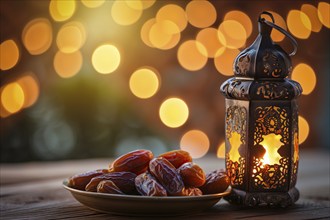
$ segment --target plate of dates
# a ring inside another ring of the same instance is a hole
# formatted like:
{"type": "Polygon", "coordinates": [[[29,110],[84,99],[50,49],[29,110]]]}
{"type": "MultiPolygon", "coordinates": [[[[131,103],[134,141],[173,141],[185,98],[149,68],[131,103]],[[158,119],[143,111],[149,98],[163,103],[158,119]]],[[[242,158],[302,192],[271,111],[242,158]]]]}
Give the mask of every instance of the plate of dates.
{"type": "Polygon", "coordinates": [[[223,197],[230,193],[229,179],[223,170],[218,170],[205,174],[202,168],[192,162],[192,159],[188,152],[177,150],[167,152],[156,157],[148,150],[136,150],[123,155],[110,164],[109,168],[96,170],[74,175],[63,181],[63,185],[73,196],[77,201],[91,209],[100,212],[120,215],[143,216],[147,216],[160,215],[164,216],[177,215],[187,215],[199,212],[212,207],[223,197]]]}

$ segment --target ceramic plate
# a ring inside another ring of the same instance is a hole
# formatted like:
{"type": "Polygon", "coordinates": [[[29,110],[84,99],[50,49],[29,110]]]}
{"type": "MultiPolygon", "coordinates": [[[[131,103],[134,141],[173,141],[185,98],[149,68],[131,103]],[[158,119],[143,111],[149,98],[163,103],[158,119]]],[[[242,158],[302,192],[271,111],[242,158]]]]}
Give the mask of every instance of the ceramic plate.
{"type": "Polygon", "coordinates": [[[152,197],[133,195],[122,195],[88,192],[75,189],[68,187],[67,180],[63,180],[63,185],[65,189],[69,190],[76,200],[89,208],[101,212],[122,215],[141,215],[139,216],[148,215],[179,215],[190,214],[202,211],[215,205],[223,197],[229,194],[231,190],[230,186],[224,193],[213,194],[200,196],[182,196],[160,197],[152,197]]]}

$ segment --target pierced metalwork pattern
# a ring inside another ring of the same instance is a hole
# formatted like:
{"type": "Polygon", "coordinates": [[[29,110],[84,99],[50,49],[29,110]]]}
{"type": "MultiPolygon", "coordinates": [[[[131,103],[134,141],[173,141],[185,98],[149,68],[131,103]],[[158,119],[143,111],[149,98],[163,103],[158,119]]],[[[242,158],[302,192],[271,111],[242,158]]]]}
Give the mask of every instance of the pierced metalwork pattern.
{"type": "MultiPolygon", "coordinates": [[[[246,144],[246,137],[247,115],[247,111],[245,107],[237,106],[231,106],[227,109],[226,118],[226,141],[228,144],[233,132],[237,132],[241,137],[242,146],[246,144]]],[[[244,181],[244,177],[246,164],[246,160],[244,156],[239,157],[238,161],[234,161],[229,157],[229,153],[226,153],[226,169],[229,177],[230,177],[232,185],[242,185],[244,181]]]]}
{"type": "Polygon", "coordinates": [[[239,106],[231,106],[227,109],[226,116],[226,137],[228,141],[231,136],[232,132],[236,132],[240,134],[242,143],[245,144],[246,136],[247,115],[247,111],[245,107],[239,106]]]}
{"type": "Polygon", "coordinates": [[[280,107],[274,106],[270,106],[266,107],[257,107],[255,111],[255,117],[257,118],[255,124],[254,140],[254,144],[256,145],[263,141],[262,135],[266,135],[272,133],[276,134],[280,134],[282,136],[281,141],[281,142],[285,144],[289,144],[289,127],[288,114],[286,109],[280,107]]]}
{"type": "Polygon", "coordinates": [[[278,99],[289,99],[292,93],[293,92],[290,92],[287,85],[286,85],[282,82],[270,82],[264,81],[266,82],[256,82],[258,87],[257,86],[257,90],[256,94],[264,99],[271,99],[269,100],[278,99]]]}
{"type": "Polygon", "coordinates": [[[264,55],[263,53],[262,59],[264,63],[264,67],[263,72],[268,76],[275,77],[273,78],[283,77],[282,71],[285,70],[285,67],[279,62],[278,55],[274,54],[271,50],[265,50],[264,55]]]}
{"type": "Polygon", "coordinates": [[[238,78],[230,78],[222,84],[220,90],[225,97],[230,99],[251,100],[292,100],[296,98],[301,95],[302,89],[300,85],[296,82],[292,80],[288,79],[281,81],[271,81],[253,80],[238,78]]]}
{"type": "MultiPolygon", "coordinates": [[[[270,134],[281,135],[280,141],[285,145],[289,145],[289,121],[287,109],[276,106],[268,106],[264,107],[257,107],[255,111],[255,119],[256,117],[254,136],[254,146],[260,145],[263,141],[263,136],[270,134]]],[[[252,183],[254,188],[259,189],[279,189],[288,186],[289,182],[288,176],[290,157],[283,157],[279,160],[279,164],[276,163],[271,165],[269,164],[264,164],[263,158],[260,158],[253,156],[252,167],[253,165],[252,174],[252,183]]]]}
{"type": "Polygon", "coordinates": [[[221,91],[225,96],[229,98],[240,99],[248,99],[249,93],[249,88],[251,84],[253,81],[250,80],[248,81],[241,80],[241,79],[232,78],[228,80],[221,86],[221,91]]]}
{"type": "Polygon", "coordinates": [[[236,160],[235,162],[229,159],[229,154],[226,154],[226,168],[227,174],[230,179],[231,185],[242,185],[244,181],[245,167],[246,162],[244,157],[239,157],[239,161],[237,162],[236,160]]]}
{"type": "Polygon", "coordinates": [[[268,165],[270,164],[263,164],[262,160],[259,158],[253,157],[253,166],[252,173],[253,183],[255,187],[255,188],[272,189],[278,189],[284,187],[288,184],[287,182],[289,166],[289,159],[288,157],[284,157],[280,159],[280,164],[268,165]]]}
{"type": "Polygon", "coordinates": [[[237,75],[246,76],[247,76],[251,67],[251,54],[255,52],[254,50],[249,50],[251,51],[242,52],[244,53],[240,54],[235,63],[235,71],[237,75]]]}

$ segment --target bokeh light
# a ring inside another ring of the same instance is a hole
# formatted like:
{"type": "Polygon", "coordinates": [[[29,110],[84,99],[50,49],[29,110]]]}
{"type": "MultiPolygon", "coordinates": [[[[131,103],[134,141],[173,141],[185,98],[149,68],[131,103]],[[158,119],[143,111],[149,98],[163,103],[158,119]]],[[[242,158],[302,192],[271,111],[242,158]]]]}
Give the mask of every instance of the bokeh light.
{"type": "Polygon", "coordinates": [[[220,158],[225,158],[225,142],[224,141],[220,143],[217,149],[217,157],[220,158]]]}
{"type": "Polygon", "coordinates": [[[240,48],[244,46],[246,42],[247,36],[244,26],[242,24],[235,20],[224,20],[220,25],[218,29],[218,35],[220,42],[228,48],[233,49],[235,49],[240,48]]]}
{"type": "MultiPolygon", "coordinates": [[[[312,5],[308,4],[303,4],[301,8],[301,11],[306,14],[311,22],[311,31],[315,32],[319,32],[321,30],[322,26],[322,24],[319,19],[318,15],[318,11],[316,7],[312,5]]],[[[307,29],[310,26],[306,26],[307,29]]]]}
{"type": "Polygon", "coordinates": [[[59,22],[67,20],[72,17],[76,9],[76,1],[72,0],[51,0],[50,3],[49,7],[49,11],[51,16],[54,20],[59,22]]]}
{"type": "Polygon", "coordinates": [[[2,105],[5,109],[7,111],[10,113],[15,113],[22,109],[22,108],[24,104],[24,93],[22,87],[16,82],[12,82],[14,83],[10,83],[4,86],[1,93],[1,101],[2,105]]]}
{"type": "Polygon", "coordinates": [[[118,67],[120,63],[121,57],[118,49],[114,46],[109,44],[104,44],[106,45],[102,45],[95,49],[92,56],[92,64],[96,71],[102,74],[106,74],[114,72],[118,67]]]}
{"type": "Polygon", "coordinates": [[[168,4],[159,9],[159,10],[157,13],[156,18],[157,22],[159,22],[164,20],[168,20],[173,22],[179,29],[179,31],[183,31],[186,27],[188,22],[187,19],[185,11],[180,6],[173,4],[168,4]]]}
{"type": "Polygon", "coordinates": [[[312,67],[307,64],[303,63],[299,63],[301,64],[296,65],[292,72],[291,78],[301,84],[303,90],[302,94],[307,95],[311,93],[314,89],[316,85],[316,81],[317,81],[315,73],[312,67]]]}
{"type": "Polygon", "coordinates": [[[154,5],[154,2],[155,4],[156,0],[141,0],[143,7],[143,9],[147,9],[154,5]]]}
{"type": "Polygon", "coordinates": [[[19,60],[20,56],[20,52],[17,45],[15,41],[11,39],[5,41],[0,44],[0,69],[3,70],[8,70],[15,66],[19,60]]]}
{"type": "Polygon", "coordinates": [[[21,87],[24,93],[24,101],[23,108],[26,108],[32,106],[38,99],[40,91],[39,84],[38,80],[35,74],[31,72],[26,72],[28,73],[24,73],[22,77],[17,80],[17,82],[21,87]]]}
{"type": "Polygon", "coordinates": [[[318,5],[318,16],[322,24],[328,28],[330,28],[330,4],[326,2],[319,2],[318,5]]]}
{"type": "Polygon", "coordinates": [[[159,110],[159,115],[162,122],[167,126],[172,128],[176,128],[181,126],[187,121],[189,114],[189,109],[187,105],[182,99],[176,98],[169,98],[162,103],[159,110]]]}
{"type": "Polygon", "coordinates": [[[219,51],[224,49],[224,45],[222,44],[221,43],[218,37],[218,30],[214,28],[206,28],[199,31],[199,33],[197,35],[196,40],[202,44],[205,48],[207,53],[205,53],[205,50],[204,50],[199,47],[197,47],[202,54],[203,55],[207,57],[213,58],[217,55],[218,56],[222,54],[219,51]]]}
{"type": "Polygon", "coordinates": [[[72,53],[80,49],[84,44],[86,40],[86,32],[84,26],[79,22],[70,22],[61,27],[61,28],[58,33],[57,36],[56,42],[59,49],[61,51],[65,53],[72,53]]]}
{"type": "Polygon", "coordinates": [[[137,10],[143,10],[143,5],[141,0],[124,0],[127,5],[131,8],[137,10]]]}
{"type": "Polygon", "coordinates": [[[210,145],[209,139],[205,133],[199,130],[190,130],[183,135],[180,142],[180,148],[185,151],[189,152],[193,159],[194,158],[200,158],[202,157],[208,152],[210,145]]]}
{"type": "Polygon", "coordinates": [[[233,69],[233,63],[240,51],[236,49],[232,49],[226,48],[221,54],[221,55],[215,57],[214,59],[214,63],[217,70],[217,71],[223,75],[227,76],[231,76],[234,74],[233,69]]]}
{"type": "Polygon", "coordinates": [[[22,37],[23,44],[30,54],[34,55],[38,55],[44,53],[51,45],[53,37],[51,24],[50,23],[47,19],[41,18],[37,18],[27,23],[23,30],[22,37]]]}
{"type": "Polygon", "coordinates": [[[198,28],[203,28],[211,26],[215,22],[217,17],[217,13],[215,8],[212,3],[208,2],[210,1],[204,1],[194,0],[190,2],[189,2],[187,6],[186,7],[186,12],[188,20],[189,23],[194,26],[198,28]]]}
{"type": "Polygon", "coordinates": [[[179,29],[175,23],[169,20],[162,20],[155,23],[154,23],[150,29],[149,35],[149,39],[152,45],[157,48],[162,48],[166,46],[172,39],[173,35],[176,35],[180,33],[179,29]]]}
{"type": "Polygon", "coordinates": [[[204,55],[207,54],[207,51],[203,44],[197,41],[193,40],[188,40],[181,44],[178,50],[177,55],[178,60],[181,66],[186,69],[191,71],[195,71],[199,70],[205,66],[207,62],[207,56],[204,55]]]}
{"type": "Polygon", "coordinates": [[[290,11],[287,17],[287,25],[290,32],[296,37],[302,39],[306,39],[310,36],[312,27],[311,24],[311,22],[306,14],[298,10],[290,10],[290,11]]]}
{"type": "Polygon", "coordinates": [[[181,37],[181,33],[179,32],[180,33],[173,34],[171,37],[170,41],[169,41],[164,45],[161,47],[159,47],[159,49],[166,50],[170,49],[176,46],[179,42],[181,37]]]}
{"type": "MultiPolygon", "coordinates": [[[[0,104],[0,116],[1,118],[5,118],[11,115],[10,111],[9,113],[3,106],[1,101],[0,104]]],[[[0,93],[1,95],[2,91],[3,88],[0,89],[0,93]]]]}
{"type": "Polygon", "coordinates": [[[155,71],[149,68],[143,68],[136,70],[131,76],[129,82],[129,86],[132,93],[139,98],[144,99],[146,99],[152,97],[158,91],[159,87],[159,80],[157,75],[158,75],[155,71]]]}
{"type": "MultiPolygon", "coordinates": [[[[138,20],[141,16],[143,11],[142,5],[140,9],[138,9],[130,7],[128,1],[119,0],[115,0],[117,1],[114,1],[111,10],[111,14],[113,19],[117,24],[122,25],[129,25],[133,24],[138,21],[138,20]]],[[[132,1],[131,5],[136,5],[136,2],[132,1]]],[[[136,1],[138,2],[142,4],[140,1],[136,1]]]]}
{"type": "Polygon", "coordinates": [[[248,15],[241,11],[233,10],[235,11],[230,11],[225,14],[224,19],[225,20],[235,20],[242,24],[245,29],[247,38],[251,35],[253,26],[250,18],[248,15]]]}
{"type": "Polygon", "coordinates": [[[84,5],[89,8],[96,8],[102,5],[103,3],[104,5],[105,0],[81,0],[81,1],[83,4],[84,5]]]}
{"type": "MultiPolygon", "coordinates": [[[[282,16],[277,13],[273,11],[268,11],[273,15],[275,22],[276,25],[284,29],[285,30],[287,30],[287,27],[286,22],[282,16]]],[[[278,42],[282,41],[285,37],[286,36],[279,31],[273,28],[271,33],[271,37],[274,42],[278,42]]],[[[271,18],[268,16],[263,15],[262,17],[271,22],[272,22],[271,18]]]]}
{"type": "Polygon", "coordinates": [[[309,134],[309,125],[307,121],[304,117],[300,116],[298,118],[299,134],[299,144],[302,144],[307,138],[309,134]]]}
{"type": "Polygon", "coordinates": [[[79,50],[72,53],[64,53],[60,51],[57,52],[54,58],[54,63],[53,61],[54,68],[56,72],[60,77],[64,78],[68,78],[72,77],[77,74],[80,70],[82,66],[83,60],[83,58],[80,51],[79,50]]]}
{"type": "Polygon", "coordinates": [[[146,45],[150,47],[154,47],[152,43],[150,41],[149,35],[151,27],[156,23],[156,19],[154,18],[147,20],[143,25],[140,32],[140,36],[142,40],[146,45]]]}

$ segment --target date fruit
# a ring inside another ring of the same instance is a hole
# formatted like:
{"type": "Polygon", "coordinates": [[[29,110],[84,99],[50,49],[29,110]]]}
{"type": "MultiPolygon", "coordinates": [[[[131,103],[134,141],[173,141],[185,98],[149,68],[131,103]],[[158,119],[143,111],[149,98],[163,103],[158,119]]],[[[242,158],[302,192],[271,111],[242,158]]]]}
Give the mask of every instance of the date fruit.
{"type": "Polygon", "coordinates": [[[128,194],[136,194],[135,183],[136,174],[129,172],[111,172],[113,173],[102,174],[104,175],[97,176],[91,179],[91,181],[86,185],[85,190],[88,191],[93,192],[97,192],[97,187],[100,182],[104,180],[111,180],[123,193],[128,194]]]}
{"type": "Polygon", "coordinates": [[[118,194],[124,194],[113,181],[109,180],[104,180],[100,182],[97,186],[97,192],[103,193],[118,194]]]}
{"type": "Polygon", "coordinates": [[[184,188],[182,191],[181,196],[199,196],[203,195],[202,191],[198,188],[194,187],[187,187],[189,188],[184,188]]]}
{"type": "Polygon", "coordinates": [[[185,186],[198,187],[202,186],[205,182],[206,181],[206,177],[204,172],[203,169],[196,164],[192,162],[187,162],[180,166],[177,170],[178,172],[181,176],[185,185],[185,186]]]}
{"type": "Polygon", "coordinates": [[[165,188],[159,183],[157,181],[150,173],[146,172],[139,175],[135,178],[135,186],[137,190],[141,195],[146,196],[167,196],[167,193],[165,188]]]}
{"type": "Polygon", "coordinates": [[[149,164],[149,168],[150,172],[166,190],[168,194],[173,195],[180,194],[184,187],[184,184],[181,177],[174,166],[167,160],[165,158],[159,157],[151,160],[149,164]]]}
{"type": "Polygon", "coordinates": [[[148,165],[153,156],[152,152],[148,150],[136,150],[131,152],[130,152],[121,156],[114,161],[110,167],[114,172],[123,172],[121,171],[131,172],[137,174],[137,175],[144,172],[148,169],[148,165]]]}
{"type": "Polygon", "coordinates": [[[216,170],[212,172],[207,174],[206,177],[206,181],[204,185],[199,188],[202,190],[203,194],[211,194],[224,192],[228,187],[230,182],[228,177],[225,172],[224,172],[220,170],[216,170]]]}
{"type": "Polygon", "coordinates": [[[162,157],[166,159],[176,168],[178,168],[183,164],[187,162],[192,162],[192,158],[188,152],[181,150],[173,150],[159,155],[159,157],[162,157]]]}
{"type": "Polygon", "coordinates": [[[79,190],[85,190],[86,185],[90,182],[91,179],[97,176],[107,173],[109,171],[106,169],[99,169],[97,170],[91,171],[80,174],[77,174],[69,178],[68,186],[79,190]]]}

